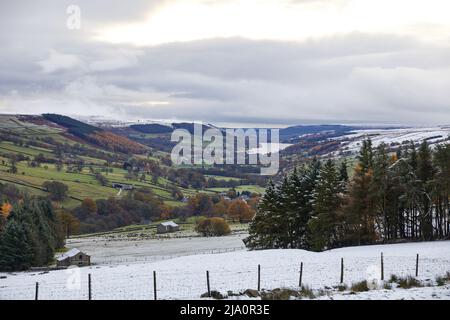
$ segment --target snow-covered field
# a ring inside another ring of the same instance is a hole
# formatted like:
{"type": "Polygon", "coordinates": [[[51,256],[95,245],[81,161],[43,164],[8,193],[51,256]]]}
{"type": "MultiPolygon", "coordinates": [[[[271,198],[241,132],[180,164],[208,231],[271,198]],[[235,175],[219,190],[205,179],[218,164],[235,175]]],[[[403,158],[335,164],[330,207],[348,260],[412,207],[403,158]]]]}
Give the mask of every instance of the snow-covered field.
{"type": "MultiPolygon", "coordinates": [[[[153,299],[153,270],[157,275],[158,299],[199,299],[200,295],[206,291],[206,270],[210,273],[211,289],[226,293],[229,289],[235,292],[257,288],[257,265],[261,264],[261,288],[270,289],[283,287],[296,289],[298,285],[300,263],[304,262],[303,283],[314,289],[330,287],[339,284],[340,272],[340,259],[344,258],[345,269],[344,282],[349,284],[366,279],[376,279],[380,273],[380,253],[384,253],[385,276],[387,280],[392,273],[401,276],[414,275],[415,271],[416,254],[420,254],[419,279],[433,282],[436,277],[450,271],[450,241],[416,243],[353,247],[343,248],[320,253],[316,253],[299,250],[238,251],[229,253],[186,256],[154,262],[113,265],[103,265],[66,270],[52,271],[48,273],[26,272],[10,274],[0,273],[0,299],[34,299],[35,282],[39,282],[39,299],[88,299],[88,274],[92,274],[92,299],[153,299]]],[[[321,297],[328,299],[450,299],[450,285],[439,287],[429,287],[409,289],[377,290],[351,295],[347,293],[335,293],[331,296],[321,297]]]]}
{"type": "Polygon", "coordinates": [[[224,237],[189,237],[171,238],[149,239],[140,240],[135,238],[129,239],[111,239],[107,237],[98,236],[85,238],[74,238],[68,240],[66,246],[69,248],[76,248],[92,256],[91,262],[95,264],[119,264],[162,260],[182,256],[204,254],[214,252],[219,252],[232,251],[244,248],[244,244],[241,240],[249,235],[245,233],[237,233],[224,237]]]}

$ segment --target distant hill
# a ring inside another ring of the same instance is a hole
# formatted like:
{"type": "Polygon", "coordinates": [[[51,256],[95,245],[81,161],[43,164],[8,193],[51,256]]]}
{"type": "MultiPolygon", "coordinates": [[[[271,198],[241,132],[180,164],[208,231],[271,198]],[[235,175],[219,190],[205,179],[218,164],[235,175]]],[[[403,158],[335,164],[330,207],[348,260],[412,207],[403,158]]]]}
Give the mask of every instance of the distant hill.
{"type": "Polygon", "coordinates": [[[42,116],[47,120],[67,129],[69,133],[88,142],[92,143],[105,148],[105,149],[116,152],[131,153],[143,153],[146,151],[146,147],[125,137],[120,136],[108,131],[82,122],[66,116],[55,114],[43,114],[42,116]]]}
{"type": "Polygon", "coordinates": [[[170,126],[163,125],[159,124],[137,124],[135,125],[131,125],[130,128],[139,132],[149,134],[156,134],[171,133],[174,129],[170,126]]]}
{"type": "Polygon", "coordinates": [[[299,125],[297,126],[293,126],[280,130],[280,140],[283,141],[294,140],[298,138],[303,135],[310,134],[315,134],[324,132],[328,132],[336,134],[341,135],[356,129],[357,128],[349,126],[341,125],[299,125]]]}
{"type": "Polygon", "coordinates": [[[57,124],[67,129],[69,133],[70,133],[78,137],[83,138],[88,135],[103,131],[102,129],[93,126],[74,119],[67,116],[56,114],[43,114],[42,116],[47,120],[57,124]]]}
{"type": "MultiPolygon", "coordinates": [[[[184,129],[193,134],[194,132],[194,123],[184,122],[174,123],[170,125],[163,125],[155,123],[147,124],[138,124],[130,125],[129,127],[134,130],[142,133],[151,134],[160,134],[171,133],[177,129],[184,129]]],[[[203,132],[209,129],[214,127],[210,125],[204,125],[203,123],[202,128],[203,132]]]]}

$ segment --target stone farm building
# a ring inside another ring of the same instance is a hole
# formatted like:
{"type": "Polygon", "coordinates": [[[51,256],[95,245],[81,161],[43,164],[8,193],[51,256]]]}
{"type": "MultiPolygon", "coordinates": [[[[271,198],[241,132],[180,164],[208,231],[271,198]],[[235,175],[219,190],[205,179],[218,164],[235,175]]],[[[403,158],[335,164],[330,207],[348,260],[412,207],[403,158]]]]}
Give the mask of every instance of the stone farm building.
{"type": "Polygon", "coordinates": [[[129,190],[133,190],[134,188],[134,186],[133,185],[118,183],[112,183],[112,187],[116,189],[121,189],[126,191],[129,190]]]}
{"type": "Polygon", "coordinates": [[[169,222],[163,222],[157,225],[157,232],[158,234],[165,233],[174,232],[179,230],[180,229],[179,225],[172,221],[167,221],[169,222]]]}
{"type": "Polygon", "coordinates": [[[57,261],[57,267],[63,267],[72,266],[72,265],[81,267],[82,266],[89,266],[90,264],[90,256],[84,253],[79,250],[74,248],[61,255],[61,256],[56,259],[57,261]]]}

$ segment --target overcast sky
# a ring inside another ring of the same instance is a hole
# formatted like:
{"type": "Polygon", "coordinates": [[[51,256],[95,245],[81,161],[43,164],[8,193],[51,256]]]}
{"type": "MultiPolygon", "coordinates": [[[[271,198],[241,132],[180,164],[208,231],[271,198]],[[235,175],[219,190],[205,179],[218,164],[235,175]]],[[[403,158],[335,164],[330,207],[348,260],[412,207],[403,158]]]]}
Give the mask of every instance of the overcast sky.
{"type": "Polygon", "coordinates": [[[53,112],[71,115],[97,115],[119,119],[157,119],[190,120],[222,124],[259,125],[283,125],[307,123],[347,123],[450,124],[450,0],[236,0],[224,1],[202,0],[168,1],[16,0],[0,2],[0,113],[37,113],[53,112]],[[68,29],[67,20],[73,16],[66,11],[72,3],[81,9],[81,29],[68,29]]]}

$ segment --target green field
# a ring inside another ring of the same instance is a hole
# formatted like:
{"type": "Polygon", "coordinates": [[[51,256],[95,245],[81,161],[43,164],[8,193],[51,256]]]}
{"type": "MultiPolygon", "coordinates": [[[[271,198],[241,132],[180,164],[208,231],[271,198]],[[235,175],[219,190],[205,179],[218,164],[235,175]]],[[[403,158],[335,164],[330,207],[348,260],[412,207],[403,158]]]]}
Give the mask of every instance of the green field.
{"type": "MultiPolygon", "coordinates": [[[[247,191],[252,193],[256,193],[263,194],[265,190],[265,188],[254,185],[242,185],[235,188],[234,189],[239,192],[247,191]]],[[[204,190],[215,192],[226,192],[231,189],[229,188],[209,188],[207,189],[204,190]]]]}
{"type": "Polygon", "coordinates": [[[243,179],[232,177],[223,176],[215,175],[205,175],[205,178],[213,178],[217,180],[230,181],[240,181],[243,179]]]}
{"type": "Polygon", "coordinates": [[[54,155],[51,150],[46,149],[42,148],[38,148],[33,146],[25,147],[17,146],[10,142],[0,142],[0,153],[3,154],[8,154],[12,153],[17,154],[21,154],[34,157],[40,154],[43,154],[44,156],[53,158],[55,156],[54,155]]]}

